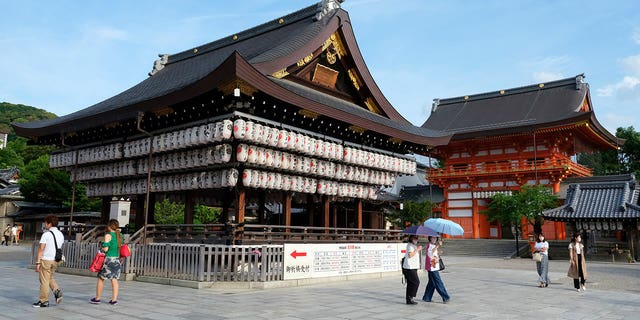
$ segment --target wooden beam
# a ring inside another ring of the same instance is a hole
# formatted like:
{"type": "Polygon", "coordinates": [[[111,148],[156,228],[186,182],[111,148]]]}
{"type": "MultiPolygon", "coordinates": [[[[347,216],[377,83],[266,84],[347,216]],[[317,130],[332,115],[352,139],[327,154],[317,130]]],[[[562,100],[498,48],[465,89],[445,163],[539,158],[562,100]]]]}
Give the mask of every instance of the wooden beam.
{"type": "Polygon", "coordinates": [[[329,233],[330,221],[330,204],[329,197],[325,196],[323,196],[323,203],[324,223],[324,227],[326,228],[325,233],[329,233]]]}
{"type": "Polygon", "coordinates": [[[244,188],[238,186],[237,191],[238,189],[237,202],[236,222],[240,224],[240,223],[244,223],[245,217],[245,206],[246,192],[244,188]]]}
{"type": "Polygon", "coordinates": [[[356,202],[357,223],[357,227],[358,229],[362,229],[362,199],[357,199],[356,202]]]}
{"type": "Polygon", "coordinates": [[[284,207],[285,223],[286,226],[291,226],[291,210],[292,196],[291,192],[286,192],[285,195],[284,207]]]}

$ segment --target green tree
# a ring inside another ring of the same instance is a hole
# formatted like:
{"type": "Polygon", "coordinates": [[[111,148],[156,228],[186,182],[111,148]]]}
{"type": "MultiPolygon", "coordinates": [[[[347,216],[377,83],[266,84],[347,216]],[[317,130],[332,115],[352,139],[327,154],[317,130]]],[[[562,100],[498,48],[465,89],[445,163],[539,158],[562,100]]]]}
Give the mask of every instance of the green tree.
{"type": "Polygon", "coordinates": [[[165,198],[162,202],[156,202],[155,207],[155,222],[159,224],[179,224],[183,223],[184,219],[184,211],[185,207],[184,204],[172,202],[165,198]]]}
{"type": "MultiPolygon", "coordinates": [[[[91,198],[87,197],[86,192],[86,187],[82,184],[77,183],[75,188],[74,211],[75,212],[95,211],[99,212],[101,211],[102,201],[100,198],[91,198]]],[[[65,207],[71,207],[71,198],[67,199],[63,203],[65,207]]]]}
{"type": "Polygon", "coordinates": [[[519,191],[515,192],[511,195],[497,194],[492,197],[487,209],[483,214],[487,215],[488,220],[492,222],[497,221],[509,223],[516,226],[519,225],[519,221],[524,218],[533,226],[536,232],[540,232],[542,220],[541,214],[544,210],[556,207],[558,204],[557,196],[553,195],[551,189],[542,185],[529,186],[531,185],[524,185],[519,191]]]}
{"type": "Polygon", "coordinates": [[[15,167],[19,168],[23,166],[25,164],[24,163],[21,157],[12,149],[8,147],[7,148],[1,149],[0,150],[0,168],[6,168],[15,167]]]}
{"type": "Polygon", "coordinates": [[[616,131],[616,137],[625,140],[624,144],[617,150],[608,150],[591,153],[586,153],[578,154],[577,158],[577,162],[592,169],[593,175],[608,175],[634,173],[636,176],[640,176],[640,133],[636,132],[633,126],[625,128],[619,127],[616,131]]]}
{"type": "Polygon", "coordinates": [[[49,168],[49,158],[47,154],[32,161],[23,167],[20,171],[21,176],[19,182],[21,192],[27,201],[39,202],[43,202],[56,205],[63,205],[64,202],[69,200],[71,195],[71,184],[69,176],[66,172],[49,168]]]}
{"type": "Polygon", "coordinates": [[[219,219],[222,211],[220,208],[210,207],[203,205],[196,205],[194,208],[194,224],[205,224],[220,223],[219,219]]]}
{"type": "Polygon", "coordinates": [[[411,200],[407,200],[403,202],[403,210],[394,210],[390,212],[387,216],[387,218],[392,224],[401,228],[406,227],[402,224],[409,225],[422,225],[426,220],[432,216],[432,210],[433,204],[427,200],[422,202],[418,202],[411,200]]]}

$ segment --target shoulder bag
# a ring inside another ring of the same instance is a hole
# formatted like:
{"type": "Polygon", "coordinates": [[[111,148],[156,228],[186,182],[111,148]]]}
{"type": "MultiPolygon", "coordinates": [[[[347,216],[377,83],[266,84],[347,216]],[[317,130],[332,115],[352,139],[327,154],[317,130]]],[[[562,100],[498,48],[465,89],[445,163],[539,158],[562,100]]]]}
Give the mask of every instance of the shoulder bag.
{"type": "Polygon", "coordinates": [[[56,237],[53,231],[49,230],[50,233],[51,231],[52,237],[53,237],[56,251],[55,258],[54,258],[56,262],[66,261],[65,260],[65,258],[62,252],[61,246],[59,249],[58,247],[56,237]]]}

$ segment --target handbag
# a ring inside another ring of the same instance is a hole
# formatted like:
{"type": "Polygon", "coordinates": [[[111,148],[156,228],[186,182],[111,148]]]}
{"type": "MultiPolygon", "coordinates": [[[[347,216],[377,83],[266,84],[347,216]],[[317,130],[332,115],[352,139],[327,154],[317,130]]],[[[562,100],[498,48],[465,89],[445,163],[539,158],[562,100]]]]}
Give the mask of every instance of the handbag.
{"type": "Polygon", "coordinates": [[[542,261],[542,257],[543,258],[541,253],[537,252],[535,253],[534,253],[532,257],[533,261],[540,262],[542,261]]]}
{"type": "Polygon", "coordinates": [[[98,251],[96,255],[94,257],[89,267],[89,271],[93,272],[97,272],[101,270],[104,263],[106,254],[101,251],[98,251]]]}
{"type": "Polygon", "coordinates": [[[445,265],[444,261],[442,257],[439,257],[439,271],[445,270],[445,265]]]}
{"type": "Polygon", "coordinates": [[[119,250],[119,254],[121,258],[125,258],[130,256],[131,254],[129,246],[126,244],[122,244],[119,250]]]}

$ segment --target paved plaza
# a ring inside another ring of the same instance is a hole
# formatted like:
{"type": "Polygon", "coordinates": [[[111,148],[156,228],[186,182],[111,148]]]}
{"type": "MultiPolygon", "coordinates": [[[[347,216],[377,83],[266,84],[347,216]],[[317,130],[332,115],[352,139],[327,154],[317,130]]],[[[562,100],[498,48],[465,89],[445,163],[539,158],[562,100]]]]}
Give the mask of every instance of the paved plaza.
{"type": "MultiPolygon", "coordinates": [[[[64,290],[64,301],[58,306],[53,300],[50,308],[32,308],[31,304],[38,299],[38,278],[34,270],[28,268],[29,245],[0,247],[0,319],[192,319],[451,319],[638,319],[640,315],[640,264],[588,262],[587,292],[579,293],[572,288],[572,281],[566,277],[568,261],[550,261],[551,285],[547,288],[537,288],[534,262],[527,259],[504,259],[446,256],[447,270],[441,274],[452,300],[449,304],[442,304],[437,292],[432,303],[422,302],[414,306],[405,305],[400,273],[379,278],[338,282],[332,281],[308,286],[271,289],[242,289],[216,288],[200,290],[133,281],[121,282],[121,291],[118,305],[91,305],[88,300],[94,296],[96,279],[92,277],[57,274],[56,279],[64,290]]],[[[102,300],[110,300],[111,286],[107,282],[102,300]]],[[[420,297],[426,285],[426,274],[421,273],[420,297]]]]}

